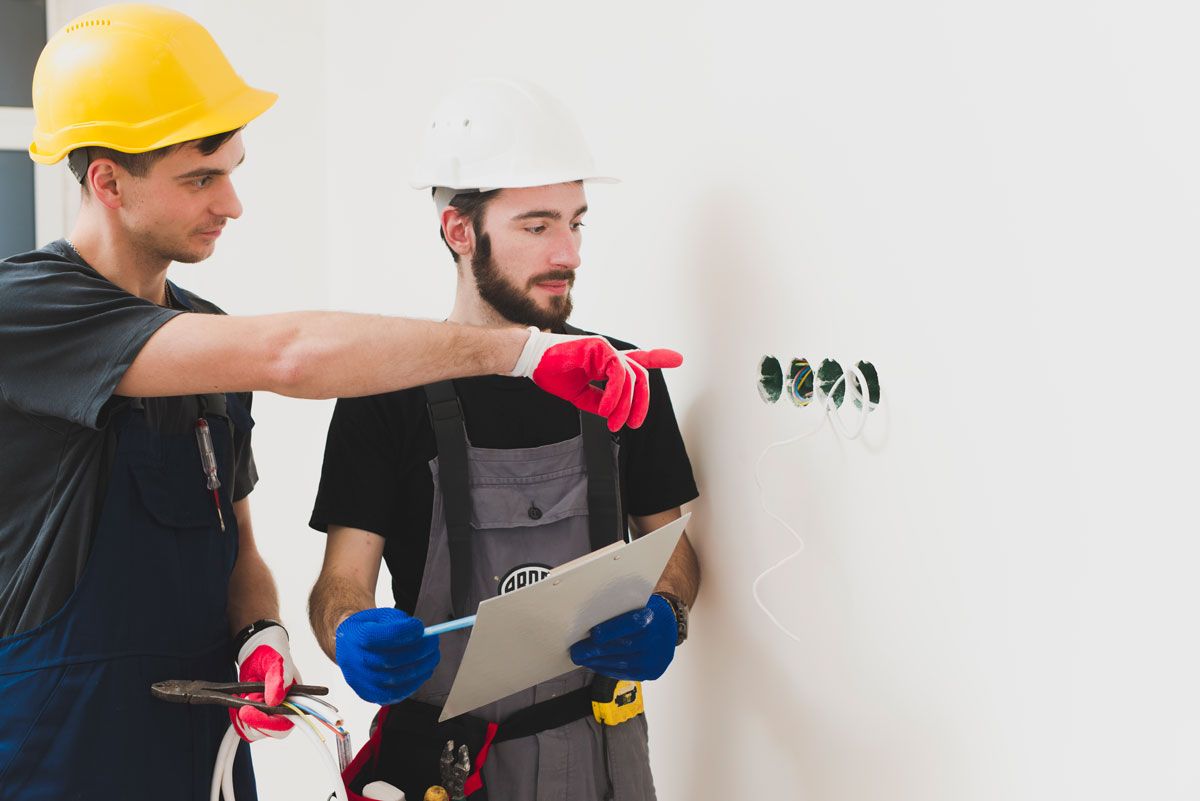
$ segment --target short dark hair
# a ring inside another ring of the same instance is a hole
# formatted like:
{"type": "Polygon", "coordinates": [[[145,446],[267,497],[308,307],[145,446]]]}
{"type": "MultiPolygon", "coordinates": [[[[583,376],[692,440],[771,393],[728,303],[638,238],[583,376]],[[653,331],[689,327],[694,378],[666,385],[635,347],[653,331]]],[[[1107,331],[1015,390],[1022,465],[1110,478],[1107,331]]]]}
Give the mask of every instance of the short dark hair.
{"type": "Polygon", "coordinates": [[[69,167],[85,191],[88,191],[86,180],[87,171],[93,161],[102,158],[111,160],[134,176],[144,177],[158,161],[180,148],[193,145],[205,156],[212,155],[234,136],[241,131],[242,127],[232,130],[139,153],[128,153],[101,146],[82,147],[72,151],[68,156],[69,167]]]}
{"type": "MultiPolygon", "coordinates": [[[[465,192],[455,195],[448,204],[457,210],[470,221],[477,241],[481,239],[483,235],[482,227],[486,206],[501,190],[497,189],[484,192],[465,192]]],[[[449,246],[439,222],[439,235],[447,247],[456,263],[459,255],[449,246]]],[[[436,192],[436,188],[432,191],[436,192]]]]}

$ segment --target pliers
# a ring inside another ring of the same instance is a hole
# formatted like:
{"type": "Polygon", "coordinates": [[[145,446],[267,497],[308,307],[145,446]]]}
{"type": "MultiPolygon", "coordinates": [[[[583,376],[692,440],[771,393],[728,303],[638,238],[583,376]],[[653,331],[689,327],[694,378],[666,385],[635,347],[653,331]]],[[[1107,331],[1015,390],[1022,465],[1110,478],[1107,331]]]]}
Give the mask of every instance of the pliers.
{"type": "MultiPolygon", "coordinates": [[[[274,706],[240,697],[243,693],[264,693],[264,683],[223,683],[198,680],[170,680],[152,684],[151,691],[156,698],[169,702],[193,704],[215,704],[234,708],[250,706],[269,714],[295,714],[294,710],[281,706],[274,706]]],[[[326,686],[294,685],[288,689],[289,694],[320,696],[327,695],[329,691],[326,686]]]]}

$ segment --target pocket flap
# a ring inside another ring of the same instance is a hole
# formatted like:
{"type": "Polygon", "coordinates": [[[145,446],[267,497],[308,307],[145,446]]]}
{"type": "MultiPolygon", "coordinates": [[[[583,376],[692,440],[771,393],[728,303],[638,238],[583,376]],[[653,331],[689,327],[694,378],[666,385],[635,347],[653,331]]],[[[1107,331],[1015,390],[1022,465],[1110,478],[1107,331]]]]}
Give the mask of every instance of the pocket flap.
{"type": "Polygon", "coordinates": [[[182,477],[152,466],[139,464],[132,466],[133,476],[143,503],[149,514],[158,522],[174,528],[197,528],[206,529],[217,525],[217,513],[212,491],[207,489],[203,476],[199,471],[193,477],[182,477]]]}

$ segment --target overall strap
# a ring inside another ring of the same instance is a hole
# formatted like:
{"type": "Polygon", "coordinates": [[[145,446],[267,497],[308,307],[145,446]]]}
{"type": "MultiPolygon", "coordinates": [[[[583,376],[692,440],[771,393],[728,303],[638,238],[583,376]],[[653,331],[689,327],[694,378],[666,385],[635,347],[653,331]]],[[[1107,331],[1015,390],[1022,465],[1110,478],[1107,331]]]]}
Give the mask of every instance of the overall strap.
{"type": "Polygon", "coordinates": [[[211,415],[218,417],[229,418],[228,405],[228,401],[225,394],[217,393],[197,395],[200,411],[200,415],[204,417],[211,415]]]}
{"type": "MultiPolygon", "coordinates": [[[[236,446],[235,429],[237,425],[232,414],[233,408],[228,395],[222,393],[198,394],[197,397],[200,417],[206,417],[211,416],[223,419],[227,424],[227,431],[230,448],[230,458],[229,465],[231,469],[236,470],[236,446]]],[[[229,490],[231,503],[234,490],[232,486],[233,478],[229,477],[230,485],[229,490]]],[[[249,415],[241,408],[242,415],[248,419],[249,415]]]]}
{"type": "MultiPolygon", "coordinates": [[[[471,574],[470,523],[471,506],[467,452],[468,443],[461,404],[452,380],[426,385],[425,390],[438,453],[438,479],[442,494],[451,562],[451,599],[455,616],[469,614],[465,602],[471,574]]],[[[589,540],[592,551],[624,539],[620,501],[613,465],[610,435],[603,417],[580,412],[581,429],[588,480],[589,540]]]]}
{"type": "Polygon", "coordinates": [[[471,574],[469,477],[467,458],[467,440],[462,409],[452,381],[444,381],[424,386],[438,452],[439,484],[442,492],[451,561],[451,597],[454,614],[460,616],[469,613],[464,608],[471,574]]]}
{"type": "MultiPolygon", "coordinates": [[[[626,528],[623,524],[617,480],[612,467],[611,439],[606,422],[602,417],[581,411],[580,416],[588,478],[588,499],[590,544],[593,551],[618,541],[624,541],[626,528]]],[[[588,334],[580,329],[564,324],[564,333],[577,336],[588,334]]]]}
{"type": "Polygon", "coordinates": [[[624,539],[624,528],[621,524],[622,519],[616,477],[614,473],[610,434],[605,419],[596,415],[580,412],[580,418],[588,480],[587,489],[589,520],[590,549],[594,551],[624,539]]]}

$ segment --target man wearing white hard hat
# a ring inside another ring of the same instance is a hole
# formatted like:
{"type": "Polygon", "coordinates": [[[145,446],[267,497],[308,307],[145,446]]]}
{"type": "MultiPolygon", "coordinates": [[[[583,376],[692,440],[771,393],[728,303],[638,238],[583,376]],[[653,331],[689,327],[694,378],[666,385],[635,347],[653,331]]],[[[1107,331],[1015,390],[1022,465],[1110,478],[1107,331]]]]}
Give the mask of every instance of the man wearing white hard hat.
{"type": "MultiPolygon", "coordinates": [[[[242,215],[232,176],[246,154],[240,130],[273,104],[276,95],[245,85],[203,26],[179,12],[142,4],[123,4],[90,11],[54,34],[41,54],[32,83],[36,125],[29,155],[43,165],[67,160],[81,185],[79,216],[70,237],[0,262],[0,434],[6,450],[0,476],[0,797],[35,799],[194,799],[208,796],[213,762],[231,721],[224,708],[168,704],[151,696],[150,685],[170,678],[261,683],[270,709],[284,699],[297,678],[279,616],[274,581],[254,543],[248,498],[257,477],[250,445],[250,390],[267,390],[304,399],[367,394],[471,375],[519,375],[620,427],[647,402],[644,373],[610,345],[590,339],[373,316],[317,312],[234,317],[166,279],[172,262],[199,262],[211,255],[226,224],[242,215]],[[589,381],[608,378],[604,394],[589,381]]],[[[233,727],[246,740],[286,734],[293,723],[234,699],[233,727]]],[[[248,759],[239,759],[234,782],[239,800],[255,797],[248,759]]]]}
{"type": "MultiPolygon", "coordinates": [[[[687,612],[698,590],[701,569],[685,534],[647,607],[600,624],[570,651],[578,670],[444,722],[436,723],[464,653],[468,632],[422,637],[424,627],[475,613],[479,602],[541,580],[552,568],[627,537],[630,522],[636,537],[675,520],[698,493],[660,369],[676,360],[609,337],[605,339],[648,370],[652,397],[636,428],[612,434],[601,420],[552,398],[537,398],[508,378],[437,381],[415,389],[339,401],[330,428],[321,483],[310,526],[327,533],[325,564],[309,602],[316,637],[358,695],[382,706],[372,740],[346,774],[353,792],[383,780],[415,799],[441,780],[439,761],[450,740],[469,749],[470,775],[461,791],[471,799],[497,801],[540,798],[634,801],[654,798],[640,682],[661,677],[687,633],[687,612]],[[391,572],[395,608],[375,608],[375,585],[383,559],[391,572]]],[[[586,208],[585,182],[603,181],[577,123],[561,104],[537,85],[490,78],[470,83],[445,98],[432,116],[414,186],[432,191],[443,240],[453,256],[459,277],[450,321],[501,329],[527,326],[550,335],[584,334],[568,326],[586,208]]]]}

